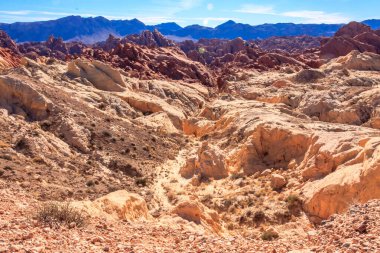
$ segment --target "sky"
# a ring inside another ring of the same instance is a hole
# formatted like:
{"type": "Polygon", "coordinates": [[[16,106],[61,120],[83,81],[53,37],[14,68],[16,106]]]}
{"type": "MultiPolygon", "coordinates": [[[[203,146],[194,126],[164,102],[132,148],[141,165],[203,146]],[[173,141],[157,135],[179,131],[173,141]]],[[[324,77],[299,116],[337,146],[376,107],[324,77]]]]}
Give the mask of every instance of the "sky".
{"type": "Polygon", "coordinates": [[[292,22],[297,23],[346,23],[350,21],[362,21],[367,19],[380,18],[380,0],[255,0],[251,1],[243,0],[144,0],[133,1],[129,0],[0,0],[0,22],[5,23],[37,21],[51,20],[70,15],[79,15],[85,17],[103,16],[109,19],[131,19],[136,18],[147,24],[156,24],[166,22],[175,22],[182,26],[197,24],[213,27],[232,19],[236,22],[254,25],[268,23],[292,22]]]}

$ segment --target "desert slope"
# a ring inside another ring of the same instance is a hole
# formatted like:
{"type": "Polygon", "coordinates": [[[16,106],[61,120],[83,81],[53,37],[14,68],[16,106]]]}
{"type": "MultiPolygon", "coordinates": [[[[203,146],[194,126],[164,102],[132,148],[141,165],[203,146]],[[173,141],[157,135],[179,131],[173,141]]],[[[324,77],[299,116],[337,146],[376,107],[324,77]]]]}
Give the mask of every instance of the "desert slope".
{"type": "MultiPolygon", "coordinates": [[[[272,52],[272,43],[267,41],[268,51],[242,40],[200,41],[196,44],[173,45],[158,33],[145,32],[141,35],[118,39],[111,36],[106,42],[91,46],[65,42],[51,37],[44,43],[16,45],[4,34],[8,46],[2,46],[3,54],[0,76],[0,221],[0,252],[210,252],[375,252],[379,250],[380,146],[380,76],[380,58],[376,52],[355,50],[330,60],[319,58],[320,48],[272,52]],[[55,224],[41,218],[41,206],[66,203],[85,216],[85,224],[63,218],[55,224]],[[201,45],[208,53],[197,58],[194,52],[201,45]],[[318,67],[311,68],[309,60],[316,60],[318,67]],[[249,60],[251,67],[244,66],[244,58],[249,60]]],[[[282,38],[279,42],[287,48],[301,47],[307,38],[282,38]]],[[[357,41],[359,35],[345,36],[353,30],[346,27],[335,38],[357,41]]],[[[355,29],[360,34],[371,32],[355,29]]]]}

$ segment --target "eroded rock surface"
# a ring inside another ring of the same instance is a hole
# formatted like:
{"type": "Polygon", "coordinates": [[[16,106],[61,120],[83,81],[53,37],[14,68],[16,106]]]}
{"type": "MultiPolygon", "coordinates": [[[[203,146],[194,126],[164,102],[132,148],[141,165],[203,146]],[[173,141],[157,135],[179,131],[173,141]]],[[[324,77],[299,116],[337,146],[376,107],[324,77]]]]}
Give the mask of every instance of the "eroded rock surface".
{"type": "Polygon", "coordinates": [[[320,59],[315,43],[323,38],[273,38],[265,41],[223,40],[203,40],[175,45],[155,31],[125,38],[110,37],[106,42],[90,46],[51,37],[45,42],[17,45],[4,36],[5,46],[0,75],[0,190],[0,251],[127,252],[137,251],[144,252],[164,251],[185,252],[189,249],[202,252],[272,252],[340,251],[343,247],[355,252],[375,252],[378,248],[378,220],[380,168],[380,100],[379,55],[370,49],[376,45],[377,37],[365,26],[349,23],[333,39],[366,44],[362,51],[339,47],[350,52],[332,60],[320,59]],[[35,218],[40,205],[57,202],[69,203],[86,214],[88,221],[85,228],[78,228],[76,222],[57,226],[35,218]],[[275,42],[281,46],[273,49],[275,42]]]}
{"type": "Polygon", "coordinates": [[[49,114],[50,109],[51,111],[51,103],[44,96],[34,89],[26,82],[13,77],[7,76],[0,76],[0,87],[1,91],[0,98],[0,107],[7,109],[9,113],[13,114],[17,114],[29,119],[34,120],[40,120],[46,118],[49,114]]]}

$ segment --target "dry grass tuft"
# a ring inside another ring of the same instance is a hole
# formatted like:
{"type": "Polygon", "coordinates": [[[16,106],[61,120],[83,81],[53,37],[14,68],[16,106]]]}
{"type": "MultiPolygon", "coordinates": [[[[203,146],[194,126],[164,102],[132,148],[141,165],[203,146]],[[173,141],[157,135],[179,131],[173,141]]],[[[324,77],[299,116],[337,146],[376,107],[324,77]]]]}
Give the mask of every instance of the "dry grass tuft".
{"type": "Polygon", "coordinates": [[[85,225],[87,221],[87,215],[82,211],[70,206],[70,203],[63,203],[49,202],[41,205],[37,210],[36,215],[36,219],[40,222],[48,224],[52,227],[56,227],[62,225],[66,225],[72,227],[81,227],[85,225]]]}

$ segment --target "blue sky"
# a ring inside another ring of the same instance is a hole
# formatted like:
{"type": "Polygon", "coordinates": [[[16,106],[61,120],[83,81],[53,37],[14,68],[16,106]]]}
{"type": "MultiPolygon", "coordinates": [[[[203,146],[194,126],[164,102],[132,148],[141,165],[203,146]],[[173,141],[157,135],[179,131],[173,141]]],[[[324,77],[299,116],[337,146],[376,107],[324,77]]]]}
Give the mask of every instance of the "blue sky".
{"type": "Polygon", "coordinates": [[[80,15],[85,17],[94,16],[103,16],[110,19],[128,19],[137,18],[147,24],[155,24],[165,22],[176,22],[182,26],[193,24],[205,25],[214,27],[228,20],[255,25],[256,24],[285,22],[304,23],[343,23],[353,20],[360,21],[373,18],[380,18],[380,0],[262,0],[251,1],[243,0],[181,0],[176,1],[166,0],[141,0],[137,1],[125,0],[0,0],[0,22],[9,23],[20,21],[30,21],[49,20],[71,15],[80,15]]]}

